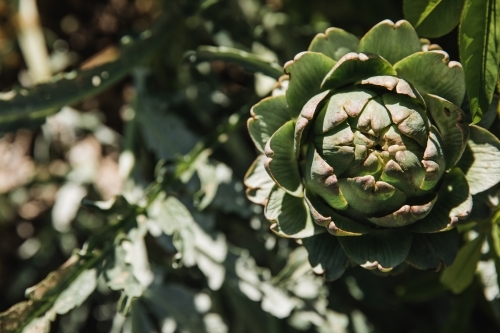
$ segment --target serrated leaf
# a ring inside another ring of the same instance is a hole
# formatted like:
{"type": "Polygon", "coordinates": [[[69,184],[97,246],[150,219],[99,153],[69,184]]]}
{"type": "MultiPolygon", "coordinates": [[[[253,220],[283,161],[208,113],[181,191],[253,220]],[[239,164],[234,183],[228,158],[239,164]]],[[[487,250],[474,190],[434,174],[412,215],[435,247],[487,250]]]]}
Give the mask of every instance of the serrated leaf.
{"type": "Polygon", "coordinates": [[[199,46],[196,51],[190,51],[185,54],[185,58],[192,64],[195,64],[206,61],[214,61],[218,60],[226,62],[234,63],[251,72],[264,74],[277,80],[283,74],[283,70],[281,66],[274,62],[271,62],[261,56],[238,49],[222,46],[218,47],[210,46],[199,46]]]}
{"type": "Polygon", "coordinates": [[[207,161],[204,163],[198,163],[196,166],[196,170],[201,183],[201,189],[195,193],[195,205],[198,210],[203,210],[215,199],[219,186],[223,184],[230,184],[232,179],[232,170],[226,165],[222,163],[218,163],[211,161],[207,161]]]}
{"type": "Polygon", "coordinates": [[[498,24],[500,17],[500,0],[486,0],[482,1],[472,0],[466,0],[462,16],[462,21],[459,28],[459,36],[460,58],[464,68],[467,90],[473,119],[473,123],[478,123],[487,111],[492,99],[499,73],[500,59],[500,24],[498,24]]]}
{"type": "Polygon", "coordinates": [[[164,233],[171,236],[174,232],[179,230],[189,224],[195,223],[190,211],[176,198],[171,196],[165,198],[166,194],[162,192],[153,203],[147,208],[148,215],[152,220],[156,221],[164,233]]]}
{"type": "Polygon", "coordinates": [[[82,272],[57,298],[52,308],[52,310],[59,314],[64,314],[76,307],[80,306],[90,295],[95,289],[97,285],[97,273],[96,269],[90,269],[82,272]]]}
{"type": "Polygon", "coordinates": [[[440,37],[450,32],[458,25],[464,4],[465,0],[404,0],[403,5],[404,17],[413,25],[420,36],[432,38],[440,37]]]}
{"type": "Polygon", "coordinates": [[[23,88],[0,94],[0,131],[13,131],[18,128],[36,125],[43,123],[46,117],[58,111],[63,105],[72,104],[106,89],[129,73],[131,69],[145,60],[155,50],[162,45],[162,40],[168,32],[168,23],[163,16],[152,29],[142,34],[134,40],[127,36],[122,39],[126,41],[119,52],[119,56],[115,59],[102,65],[87,69],[58,75],[52,78],[50,82],[39,84],[31,88],[23,88]]]}
{"type": "Polygon", "coordinates": [[[221,286],[225,277],[225,268],[222,264],[226,258],[227,252],[227,243],[223,234],[219,233],[208,233],[197,224],[187,207],[174,197],[164,198],[164,194],[160,194],[153,204],[148,208],[148,216],[158,224],[165,234],[170,235],[174,235],[173,240],[173,244],[181,256],[181,263],[187,267],[191,267],[197,264],[199,269],[204,273],[208,280],[209,287],[213,290],[218,290],[221,286]]]}
{"type": "Polygon", "coordinates": [[[481,248],[485,237],[480,235],[475,239],[469,242],[460,249],[454,262],[451,266],[444,270],[443,274],[441,275],[440,282],[452,291],[453,293],[458,294],[465,290],[472,282],[475,274],[478,262],[481,256],[481,248]]]}
{"type": "Polygon", "coordinates": [[[79,256],[75,254],[63,265],[57,270],[49,274],[46,278],[36,285],[27,289],[26,294],[30,299],[29,301],[16,304],[6,311],[0,314],[0,332],[12,333],[27,332],[44,332],[46,321],[53,321],[57,314],[63,314],[83,303],[96,287],[97,278],[95,269],[86,269],[80,265],[79,256]],[[43,308],[45,315],[41,317],[39,312],[43,308]],[[21,331],[24,329],[28,329],[28,331],[21,331]]]}
{"type": "Polygon", "coordinates": [[[213,290],[218,290],[224,281],[226,272],[224,264],[228,251],[228,246],[225,237],[222,233],[216,233],[208,234],[200,227],[196,223],[191,226],[194,238],[189,241],[192,241],[196,250],[195,259],[197,265],[207,278],[208,287],[213,290]]]}
{"type": "Polygon", "coordinates": [[[139,281],[134,277],[132,265],[125,262],[126,252],[121,243],[115,246],[114,255],[110,256],[103,268],[103,274],[109,288],[113,290],[123,290],[125,294],[129,295],[131,297],[139,297],[142,293],[143,289],[139,281]]]}

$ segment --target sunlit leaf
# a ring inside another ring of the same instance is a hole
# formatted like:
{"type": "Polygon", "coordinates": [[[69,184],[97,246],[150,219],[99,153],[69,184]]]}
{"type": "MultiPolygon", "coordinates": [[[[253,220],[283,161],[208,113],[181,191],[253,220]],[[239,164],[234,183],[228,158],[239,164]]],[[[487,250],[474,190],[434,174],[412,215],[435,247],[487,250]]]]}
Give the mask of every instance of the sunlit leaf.
{"type": "Polygon", "coordinates": [[[482,1],[472,0],[466,0],[459,31],[460,58],[464,68],[467,91],[474,123],[478,123],[487,111],[492,99],[499,72],[500,60],[500,26],[498,23],[500,19],[500,2],[497,0],[486,0],[482,1]]]}
{"type": "Polygon", "coordinates": [[[90,295],[93,292],[97,285],[97,269],[90,269],[82,272],[57,298],[53,306],[53,310],[59,314],[64,314],[76,307],[80,306],[90,295]]]}
{"type": "Polygon", "coordinates": [[[403,5],[404,15],[407,20],[413,25],[420,36],[433,38],[442,36],[453,30],[458,24],[465,0],[404,0],[403,5]]]}
{"type": "Polygon", "coordinates": [[[177,198],[170,196],[165,198],[166,194],[162,192],[158,197],[148,208],[148,214],[151,219],[157,222],[160,227],[165,234],[171,235],[176,231],[188,224],[195,223],[193,217],[189,211],[177,198]]]}

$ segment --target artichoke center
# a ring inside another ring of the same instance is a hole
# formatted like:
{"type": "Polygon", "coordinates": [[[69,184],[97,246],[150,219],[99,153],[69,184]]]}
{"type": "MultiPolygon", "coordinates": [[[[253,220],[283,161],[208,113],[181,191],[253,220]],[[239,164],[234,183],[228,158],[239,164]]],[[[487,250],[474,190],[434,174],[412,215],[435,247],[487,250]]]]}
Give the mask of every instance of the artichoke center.
{"type": "MultiPolygon", "coordinates": [[[[340,191],[346,198],[350,206],[366,214],[386,213],[399,207],[409,199],[426,194],[432,174],[427,172],[430,164],[444,167],[442,159],[441,138],[431,139],[431,126],[423,106],[407,96],[391,92],[382,92],[354,87],[331,95],[319,111],[314,123],[313,130],[309,138],[312,142],[306,157],[307,170],[319,170],[318,176],[313,174],[305,178],[315,182],[310,184],[325,200],[334,201],[323,195],[318,177],[330,167],[337,180],[340,191]],[[367,205],[367,199],[373,203],[367,205]]],[[[323,186],[331,187],[332,179],[323,186]]]]}

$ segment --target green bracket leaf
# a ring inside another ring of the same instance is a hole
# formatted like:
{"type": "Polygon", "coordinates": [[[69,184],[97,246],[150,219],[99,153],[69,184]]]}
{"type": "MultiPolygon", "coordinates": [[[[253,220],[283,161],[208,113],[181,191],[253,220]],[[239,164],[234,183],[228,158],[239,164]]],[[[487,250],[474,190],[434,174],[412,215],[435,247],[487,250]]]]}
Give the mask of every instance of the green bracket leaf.
{"type": "Polygon", "coordinates": [[[382,57],[392,64],[412,54],[421,50],[421,45],[417,33],[410,23],[404,20],[401,20],[395,23],[389,20],[384,20],[376,25],[361,38],[358,51],[361,52],[373,53],[382,57]]]}
{"type": "Polygon", "coordinates": [[[445,232],[421,234],[415,233],[413,235],[413,243],[406,261],[418,269],[427,270],[431,269],[437,271],[452,264],[455,258],[458,249],[459,235],[455,227],[454,229],[445,232]]]}
{"type": "Polygon", "coordinates": [[[377,269],[384,272],[389,271],[403,262],[407,257],[411,247],[413,237],[411,233],[387,228],[371,232],[365,235],[349,237],[337,237],[347,256],[359,265],[367,269],[377,269]]]}
{"type": "Polygon", "coordinates": [[[331,281],[339,278],[345,271],[347,264],[347,257],[339,243],[337,237],[331,235],[327,233],[324,233],[303,239],[303,243],[309,254],[308,258],[311,265],[316,273],[323,273],[326,279],[331,281]]]}
{"type": "Polygon", "coordinates": [[[266,144],[265,153],[268,158],[264,163],[266,170],[276,183],[283,189],[292,195],[298,197],[303,197],[303,188],[298,164],[294,150],[294,140],[293,142],[295,124],[293,120],[290,120],[277,130],[266,144]]]}
{"type": "Polygon", "coordinates": [[[473,119],[473,123],[478,123],[487,111],[492,99],[499,72],[500,60],[500,24],[498,24],[500,17],[500,0],[487,0],[483,1],[471,0],[466,0],[459,32],[460,59],[464,68],[466,84],[473,119]]]}
{"type": "Polygon", "coordinates": [[[332,27],[327,29],[325,33],[321,33],[315,36],[310,45],[308,51],[323,53],[336,61],[340,60],[344,55],[350,52],[356,52],[359,44],[359,39],[355,36],[339,28],[332,27]]]}
{"type": "Polygon", "coordinates": [[[283,75],[283,68],[276,63],[267,60],[258,55],[234,48],[225,47],[203,46],[199,46],[196,51],[188,51],[184,56],[187,61],[194,65],[201,62],[218,60],[226,62],[234,63],[251,72],[258,72],[276,79],[283,75]]]}
{"type": "Polygon", "coordinates": [[[319,232],[323,232],[326,231],[322,228],[317,227],[313,221],[305,202],[303,198],[298,198],[289,194],[276,185],[271,192],[269,198],[265,211],[266,218],[273,223],[270,229],[281,237],[294,238],[299,238],[310,237],[319,232]]]}

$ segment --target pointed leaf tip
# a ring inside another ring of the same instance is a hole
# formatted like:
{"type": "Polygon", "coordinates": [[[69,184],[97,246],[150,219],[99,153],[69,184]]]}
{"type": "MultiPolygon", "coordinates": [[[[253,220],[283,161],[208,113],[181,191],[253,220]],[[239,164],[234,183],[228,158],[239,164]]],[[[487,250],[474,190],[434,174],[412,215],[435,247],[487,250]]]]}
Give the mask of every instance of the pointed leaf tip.
{"type": "Polygon", "coordinates": [[[291,115],[293,118],[297,117],[308,100],[314,96],[321,92],[321,83],[325,76],[334,66],[336,61],[321,53],[313,52],[301,52],[295,56],[294,60],[286,63],[284,69],[285,73],[290,76],[290,80],[286,96],[291,115]]]}
{"type": "Polygon", "coordinates": [[[342,57],[328,73],[324,78],[321,84],[321,89],[332,89],[340,87],[350,83],[354,83],[360,80],[374,76],[389,75],[396,75],[396,72],[388,61],[381,57],[375,54],[366,53],[355,53],[351,52],[342,57]]]}
{"type": "Polygon", "coordinates": [[[369,31],[365,35],[360,41],[359,48],[359,52],[368,52],[376,54],[386,59],[389,63],[393,64],[413,53],[420,51],[420,43],[419,38],[416,32],[409,22],[402,20],[398,21],[395,25],[391,20],[384,20],[376,25],[369,31]]]}
{"type": "Polygon", "coordinates": [[[359,44],[359,39],[355,36],[339,28],[332,27],[327,29],[325,33],[321,33],[315,36],[308,49],[309,51],[322,53],[337,61],[349,52],[356,52],[359,44]]]}

